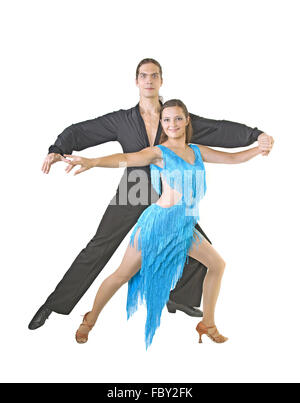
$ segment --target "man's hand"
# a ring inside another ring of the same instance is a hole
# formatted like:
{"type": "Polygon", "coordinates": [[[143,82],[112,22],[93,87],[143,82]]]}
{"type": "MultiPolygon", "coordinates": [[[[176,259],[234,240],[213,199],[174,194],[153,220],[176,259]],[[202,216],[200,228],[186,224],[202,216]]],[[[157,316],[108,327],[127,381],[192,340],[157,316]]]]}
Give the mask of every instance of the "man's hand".
{"type": "Polygon", "coordinates": [[[266,156],[269,154],[272,149],[274,142],[274,141],[273,137],[268,135],[265,133],[261,133],[257,138],[259,150],[261,153],[261,155],[266,156]]]}
{"type": "Polygon", "coordinates": [[[52,164],[53,164],[59,161],[63,161],[63,157],[59,154],[55,153],[51,153],[47,155],[44,161],[41,170],[44,172],[42,173],[48,174],[50,170],[52,164]]]}

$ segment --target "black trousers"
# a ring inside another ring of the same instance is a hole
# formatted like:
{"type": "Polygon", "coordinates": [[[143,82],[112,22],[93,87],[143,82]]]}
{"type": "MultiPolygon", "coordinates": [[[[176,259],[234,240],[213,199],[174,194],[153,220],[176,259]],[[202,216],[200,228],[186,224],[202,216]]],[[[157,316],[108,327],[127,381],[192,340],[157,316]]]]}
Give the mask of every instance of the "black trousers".
{"type": "MultiPolygon", "coordinates": [[[[135,224],[142,213],[149,205],[114,205],[116,195],[107,208],[94,236],[76,258],[54,291],[48,298],[44,304],[56,313],[68,315],[88,289],[107,263],[125,237],[135,224]]],[[[203,283],[207,270],[205,266],[189,256],[189,263],[185,265],[182,277],[178,282],[176,286],[170,293],[170,299],[178,303],[191,306],[199,307],[201,302],[203,283]]],[[[211,244],[210,241],[197,223],[196,227],[211,244]]]]}

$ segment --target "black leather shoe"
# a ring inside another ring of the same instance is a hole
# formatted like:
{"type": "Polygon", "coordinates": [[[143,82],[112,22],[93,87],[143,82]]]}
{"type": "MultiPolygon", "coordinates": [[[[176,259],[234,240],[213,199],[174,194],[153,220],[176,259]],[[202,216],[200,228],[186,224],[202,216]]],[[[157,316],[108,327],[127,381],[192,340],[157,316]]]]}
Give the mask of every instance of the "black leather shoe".
{"type": "Polygon", "coordinates": [[[203,312],[199,309],[189,306],[187,306],[182,304],[178,304],[173,301],[169,300],[167,303],[167,308],[169,313],[176,313],[176,310],[179,310],[185,313],[190,316],[195,317],[203,317],[203,312]]]}
{"type": "Polygon", "coordinates": [[[29,324],[28,328],[31,330],[34,330],[44,325],[45,322],[48,318],[52,312],[52,310],[43,305],[37,312],[29,324]]]}

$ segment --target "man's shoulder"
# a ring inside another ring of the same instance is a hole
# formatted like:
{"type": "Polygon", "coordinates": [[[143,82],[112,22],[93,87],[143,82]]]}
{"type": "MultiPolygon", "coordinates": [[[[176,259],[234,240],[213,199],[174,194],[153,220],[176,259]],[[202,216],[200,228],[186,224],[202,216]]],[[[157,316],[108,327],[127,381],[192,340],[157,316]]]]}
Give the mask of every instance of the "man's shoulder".
{"type": "Polygon", "coordinates": [[[107,114],[101,115],[104,116],[108,116],[123,117],[131,115],[136,112],[136,106],[133,106],[133,107],[126,109],[121,108],[121,109],[106,113],[107,114]]]}
{"type": "Polygon", "coordinates": [[[200,119],[204,119],[204,118],[198,115],[194,114],[190,112],[189,113],[190,117],[192,121],[195,120],[200,119]]]}
{"type": "Polygon", "coordinates": [[[192,125],[194,129],[202,128],[203,126],[209,128],[211,127],[214,128],[220,124],[221,122],[222,121],[218,120],[201,116],[190,113],[189,113],[192,125]]]}

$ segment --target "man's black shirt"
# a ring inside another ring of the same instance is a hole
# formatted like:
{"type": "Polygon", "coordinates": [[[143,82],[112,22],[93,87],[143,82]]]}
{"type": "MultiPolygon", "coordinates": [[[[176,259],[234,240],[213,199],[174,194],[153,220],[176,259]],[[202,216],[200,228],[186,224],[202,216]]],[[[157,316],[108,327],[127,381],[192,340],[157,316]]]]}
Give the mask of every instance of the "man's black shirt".
{"type": "MultiPolygon", "coordinates": [[[[65,129],[58,137],[54,144],[50,146],[49,153],[70,154],[74,151],[79,151],[111,141],[118,141],[122,146],[124,153],[136,152],[150,146],[143,119],[140,112],[138,103],[136,106],[127,110],[121,110],[109,113],[93,119],[73,124],[65,129]]],[[[255,142],[262,131],[256,128],[252,128],[242,124],[224,120],[216,120],[204,118],[190,113],[191,121],[193,129],[193,135],[191,143],[215,147],[231,148],[248,146],[255,142]]],[[[161,132],[161,124],[159,124],[154,145],[158,145],[161,132]]]]}

